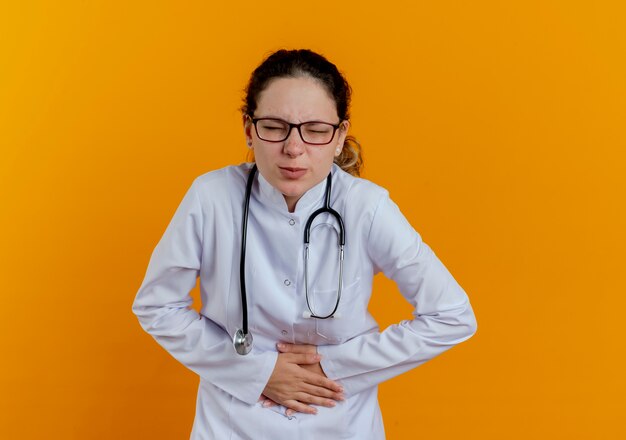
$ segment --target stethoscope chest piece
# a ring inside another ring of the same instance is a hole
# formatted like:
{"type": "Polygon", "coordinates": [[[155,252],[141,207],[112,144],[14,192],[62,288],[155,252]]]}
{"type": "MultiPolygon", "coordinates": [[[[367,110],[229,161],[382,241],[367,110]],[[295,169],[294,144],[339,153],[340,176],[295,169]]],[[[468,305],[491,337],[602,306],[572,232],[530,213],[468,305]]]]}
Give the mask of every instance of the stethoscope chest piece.
{"type": "Polygon", "coordinates": [[[235,349],[238,354],[242,355],[246,355],[250,352],[252,348],[253,340],[251,333],[244,334],[243,329],[238,329],[235,334],[233,338],[233,344],[235,349]]]}

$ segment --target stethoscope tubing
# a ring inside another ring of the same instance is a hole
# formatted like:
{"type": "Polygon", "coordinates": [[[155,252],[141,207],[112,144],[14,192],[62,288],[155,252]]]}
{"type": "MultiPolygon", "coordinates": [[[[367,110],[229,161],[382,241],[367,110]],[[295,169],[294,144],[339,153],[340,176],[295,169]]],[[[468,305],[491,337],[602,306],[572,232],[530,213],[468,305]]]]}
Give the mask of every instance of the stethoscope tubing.
{"type": "Polygon", "coordinates": [[[257,166],[255,163],[250,172],[247,182],[244,202],[242,226],[242,234],[240,264],[240,288],[243,314],[242,321],[242,329],[244,334],[248,335],[247,291],[246,293],[245,272],[245,265],[247,233],[247,225],[251,192],[255,175],[257,172],[257,166]]]}
{"type": "Polygon", "coordinates": [[[311,313],[309,317],[319,319],[327,319],[333,317],[338,307],[341,298],[343,274],[343,263],[345,239],[345,230],[343,220],[340,214],[330,207],[330,199],[332,188],[332,178],[330,172],[327,179],[324,202],[324,206],[315,211],[308,219],[305,226],[304,235],[305,254],[304,259],[305,269],[304,273],[305,279],[305,296],[308,308],[311,313]],[[324,316],[318,315],[314,312],[309,299],[308,284],[308,269],[309,251],[311,228],[313,222],[316,217],[324,213],[328,213],[335,217],[339,225],[339,261],[340,265],[337,298],[335,306],[331,313],[324,316]]]}
{"type": "MultiPolygon", "coordinates": [[[[324,206],[315,211],[308,219],[305,226],[304,237],[305,255],[304,259],[305,269],[305,295],[311,318],[326,319],[333,317],[337,310],[341,296],[343,284],[343,268],[345,237],[344,223],[340,214],[330,207],[330,201],[332,186],[332,173],[328,174],[325,192],[324,206]],[[336,219],[339,225],[339,236],[338,240],[340,265],[337,298],[334,308],[330,314],[323,316],[315,314],[310,303],[308,291],[308,266],[311,225],[315,218],[322,213],[329,213],[336,219]]],[[[247,181],[246,186],[242,218],[240,268],[240,288],[242,308],[242,328],[237,330],[233,338],[233,344],[237,354],[246,355],[251,351],[253,339],[248,327],[248,316],[247,297],[245,277],[245,263],[247,239],[247,227],[249,212],[249,206],[254,178],[258,170],[255,163],[250,171],[247,181]]]]}

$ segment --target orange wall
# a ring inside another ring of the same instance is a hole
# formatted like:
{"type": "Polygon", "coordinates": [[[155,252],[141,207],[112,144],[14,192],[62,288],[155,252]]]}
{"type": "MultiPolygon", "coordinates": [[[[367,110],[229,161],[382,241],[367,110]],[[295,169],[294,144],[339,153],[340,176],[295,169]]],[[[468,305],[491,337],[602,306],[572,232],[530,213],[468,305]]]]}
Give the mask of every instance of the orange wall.
{"type": "MultiPolygon", "coordinates": [[[[626,305],[624,279],[626,164],[626,8],[622,1],[392,1],[366,8],[359,1],[274,2],[128,1],[1,2],[0,4],[0,269],[2,303],[0,325],[0,439],[187,439],[194,412],[196,377],[169,357],[139,326],[130,309],[152,251],[194,176],[244,159],[246,152],[238,111],[242,89],[252,68],[270,51],[282,47],[309,47],[324,53],[344,70],[354,89],[353,132],[366,148],[366,176],[389,189],[393,198],[470,295],[480,327],[474,338],[410,373],[382,385],[380,394],[389,439],[427,438],[450,439],[626,439],[626,428],[616,420],[625,413],[624,312],[626,305]]],[[[411,312],[389,282],[378,279],[371,309],[383,325],[403,319],[411,312]]]]}

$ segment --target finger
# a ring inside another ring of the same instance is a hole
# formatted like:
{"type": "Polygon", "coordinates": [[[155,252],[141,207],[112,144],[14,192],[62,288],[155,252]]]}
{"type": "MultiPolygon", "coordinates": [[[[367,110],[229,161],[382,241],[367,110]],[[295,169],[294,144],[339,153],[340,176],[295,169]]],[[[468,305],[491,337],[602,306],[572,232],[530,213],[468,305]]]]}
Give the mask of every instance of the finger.
{"type": "Polygon", "coordinates": [[[308,394],[321,398],[330,399],[337,401],[341,401],[345,400],[344,393],[334,392],[326,388],[315,386],[316,385],[305,384],[304,389],[308,394]]]}
{"type": "Polygon", "coordinates": [[[343,387],[338,383],[318,374],[310,372],[305,369],[305,373],[303,377],[306,383],[320,387],[325,388],[338,393],[343,393],[344,391],[343,387]]]}
{"type": "Polygon", "coordinates": [[[321,361],[321,355],[312,353],[286,353],[284,354],[289,360],[289,362],[299,364],[315,364],[321,361]]]}
{"type": "Polygon", "coordinates": [[[278,406],[278,403],[277,403],[271,399],[267,398],[263,403],[262,406],[266,408],[277,406],[278,406]]]}
{"type": "Polygon", "coordinates": [[[284,406],[288,408],[286,412],[287,415],[293,415],[293,412],[294,411],[309,414],[317,414],[317,410],[313,407],[301,402],[297,400],[288,400],[284,402],[284,406]]]}
{"type": "Polygon", "coordinates": [[[337,402],[335,400],[317,396],[318,395],[313,395],[309,393],[298,393],[298,401],[303,403],[321,406],[332,408],[332,407],[336,406],[337,402]]]}
{"type": "Polygon", "coordinates": [[[273,406],[272,403],[276,404],[275,403],[274,401],[263,394],[259,397],[258,402],[261,402],[264,407],[273,406]]]}
{"type": "Polygon", "coordinates": [[[299,353],[303,354],[307,353],[316,354],[317,352],[317,348],[315,345],[303,344],[293,344],[281,342],[277,344],[278,351],[284,353],[299,353]]]}

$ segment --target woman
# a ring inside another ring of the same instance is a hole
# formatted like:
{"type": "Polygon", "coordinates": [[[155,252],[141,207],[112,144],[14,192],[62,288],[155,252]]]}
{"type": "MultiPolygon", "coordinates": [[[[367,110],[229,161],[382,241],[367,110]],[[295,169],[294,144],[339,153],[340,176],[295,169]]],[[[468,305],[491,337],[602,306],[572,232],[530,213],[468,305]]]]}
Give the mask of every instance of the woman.
{"type": "Polygon", "coordinates": [[[358,177],[361,162],[359,145],[348,135],[350,88],[335,66],[323,57],[308,50],[280,51],[269,56],[251,75],[243,110],[243,125],[248,147],[253,151],[255,162],[209,172],[195,179],[153,253],[145,278],[132,307],[143,328],[179,361],[201,376],[192,439],[385,439],[377,395],[378,384],[419,365],[472,336],[477,326],[467,295],[404,217],[383,188],[358,177]],[[374,275],[380,271],[395,281],[405,298],[415,307],[414,318],[381,331],[367,309],[374,275]],[[202,305],[200,315],[191,308],[190,292],[200,276],[202,305]],[[326,211],[314,217],[307,229],[307,219],[327,201],[340,217],[326,211]],[[344,261],[339,260],[338,240],[341,221],[345,231],[344,261]],[[311,245],[306,254],[303,237],[308,228],[311,245]],[[247,182],[251,182],[247,213],[244,217],[247,182]],[[243,312],[249,313],[249,328],[242,323],[243,312]],[[251,348],[242,336],[253,335],[251,348]],[[242,279],[239,264],[244,256],[242,279]],[[245,298],[240,295],[240,288],[246,288],[245,298]],[[242,235],[247,239],[242,251],[242,235]]]}

